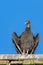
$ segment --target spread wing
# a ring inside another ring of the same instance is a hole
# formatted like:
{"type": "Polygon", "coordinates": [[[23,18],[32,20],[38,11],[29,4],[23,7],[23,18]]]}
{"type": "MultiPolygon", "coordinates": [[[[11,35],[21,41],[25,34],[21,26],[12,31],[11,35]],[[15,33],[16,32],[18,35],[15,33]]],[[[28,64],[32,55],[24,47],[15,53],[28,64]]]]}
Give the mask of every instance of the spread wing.
{"type": "Polygon", "coordinates": [[[20,41],[19,43],[19,38],[15,32],[14,32],[12,36],[12,40],[15,46],[18,53],[22,53],[21,49],[19,45],[20,41]]]}
{"type": "Polygon", "coordinates": [[[34,44],[35,44],[31,52],[31,54],[35,52],[34,51],[36,48],[38,44],[40,38],[39,34],[37,34],[34,40],[34,44]]]}

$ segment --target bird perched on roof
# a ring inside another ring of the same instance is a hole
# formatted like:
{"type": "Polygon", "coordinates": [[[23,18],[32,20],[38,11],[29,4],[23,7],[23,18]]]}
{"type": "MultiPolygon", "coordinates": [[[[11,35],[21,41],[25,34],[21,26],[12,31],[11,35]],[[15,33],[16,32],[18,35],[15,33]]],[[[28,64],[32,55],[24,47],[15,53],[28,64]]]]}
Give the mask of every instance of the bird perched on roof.
{"type": "Polygon", "coordinates": [[[21,35],[18,37],[19,36],[15,33],[17,32],[13,32],[12,39],[14,44],[16,48],[18,53],[23,54],[27,54],[25,53],[30,54],[34,53],[35,50],[38,44],[40,36],[39,38],[39,34],[38,33],[35,37],[33,34],[30,27],[30,21],[27,20],[26,23],[26,27],[25,31],[23,31],[21,35]]]}

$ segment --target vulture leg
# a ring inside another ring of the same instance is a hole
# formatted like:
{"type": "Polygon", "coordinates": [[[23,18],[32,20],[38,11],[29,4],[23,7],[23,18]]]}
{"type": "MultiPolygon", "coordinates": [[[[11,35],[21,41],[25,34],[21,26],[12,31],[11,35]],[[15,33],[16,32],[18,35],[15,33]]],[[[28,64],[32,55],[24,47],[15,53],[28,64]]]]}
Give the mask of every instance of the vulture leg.
{"type": "Polygon", "coordinates": [[[38,44],[40,36],[39,38],[39,34],[37,34],[34,41],[34,46],[31,52],[31,54],[35,52],[34,51],[36,48],[38,44]]]}
{"type": "Polygon", "coordinates": [[[22,53],[22,52],[18,44],[19,42],[19,38],[15,32],[14,32],[12,36],[12,39],[16,48],[18,53],[22,53]]]}

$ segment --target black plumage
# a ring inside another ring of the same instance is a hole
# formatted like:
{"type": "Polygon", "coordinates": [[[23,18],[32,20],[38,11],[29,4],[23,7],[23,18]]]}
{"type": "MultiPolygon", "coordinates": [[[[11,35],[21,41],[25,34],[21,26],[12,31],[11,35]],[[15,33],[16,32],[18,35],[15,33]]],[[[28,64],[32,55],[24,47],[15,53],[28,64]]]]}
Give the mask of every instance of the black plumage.
{"type": "Polygon", "coordinates": [[[27,21],[26,24],[27,26],[24,32],[23,31],[20,37],[19,38],[15,32],[13,34],[12,39],[14,43],[18,53],[22,53],[20,54],[25,53],[29,54],[33,53],[38,44],[39,40],[39,34],[36,35],[36,37],[34,36],[30,28],[30,21],[27,21]]]}

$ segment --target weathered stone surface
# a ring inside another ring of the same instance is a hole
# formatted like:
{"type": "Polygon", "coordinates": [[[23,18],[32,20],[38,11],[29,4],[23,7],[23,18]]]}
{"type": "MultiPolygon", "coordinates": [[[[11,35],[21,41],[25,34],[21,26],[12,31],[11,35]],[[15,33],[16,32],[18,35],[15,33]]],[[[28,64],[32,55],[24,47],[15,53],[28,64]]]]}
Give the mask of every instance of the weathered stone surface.
{"type": "Polygon", "coordinates": [[[0,54],[0,60],[3,59],[4,60],[8,60],[6,59],[11,60],[24,60],[22,59],[26,60],[25,59],[29,60],[32,59],[30,60],[35,59],[43,59],[43,54],[39,55],[41,54],[34,54],[36,55],[32,54],[25,55],[17,54],[0,54]]]}
{"type": "Polygon", "coordinates": [[[28,55],[30,54],[26,55],[16,54],[0,54],[0,64],[8,64],[6,65],[15,64],[43,64],[43,54],[39,55],[41,54],[35,54],[37,55],[32,54],[28,55]]]}

